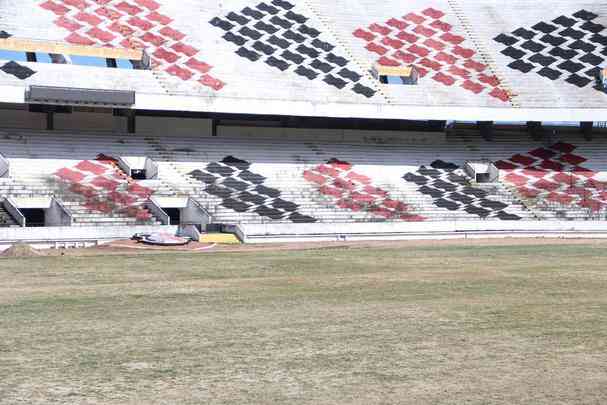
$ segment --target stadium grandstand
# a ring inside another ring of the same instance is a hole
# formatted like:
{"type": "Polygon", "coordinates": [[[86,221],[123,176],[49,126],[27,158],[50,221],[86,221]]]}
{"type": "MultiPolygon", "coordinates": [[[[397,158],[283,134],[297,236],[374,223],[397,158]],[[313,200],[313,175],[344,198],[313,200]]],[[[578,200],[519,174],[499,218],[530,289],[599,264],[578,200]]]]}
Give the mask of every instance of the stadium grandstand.
{"type": "Polygon", "coordinates": [[[0,2],[0,175],[0,245],[23,241],[40,244],[95,244],[140,233],[164,231],[199,237],[209,232],[233,233],[243,242],[451,237],[478,235],[607,235],[607,75],[607,3],[594,0],[541,2],[480,0],[406,1],[333,0],[241,0],[223,1],[113,0],[9,0],[0,2]]]}

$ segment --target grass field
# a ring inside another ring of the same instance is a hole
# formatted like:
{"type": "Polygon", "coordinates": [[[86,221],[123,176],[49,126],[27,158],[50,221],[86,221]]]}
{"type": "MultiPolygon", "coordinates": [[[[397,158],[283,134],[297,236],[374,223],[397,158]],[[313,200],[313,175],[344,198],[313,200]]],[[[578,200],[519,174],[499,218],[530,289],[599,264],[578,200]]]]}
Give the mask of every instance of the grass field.
{"type": "Polygon", "coordinates": [[[44,257],[0,260],[0,404],[564,404],[607,404],[607,243],[538,243],[510,242],[476,248],[471,244],[394,245],[390,247],[324,249],[289,252],[44,257]]]}

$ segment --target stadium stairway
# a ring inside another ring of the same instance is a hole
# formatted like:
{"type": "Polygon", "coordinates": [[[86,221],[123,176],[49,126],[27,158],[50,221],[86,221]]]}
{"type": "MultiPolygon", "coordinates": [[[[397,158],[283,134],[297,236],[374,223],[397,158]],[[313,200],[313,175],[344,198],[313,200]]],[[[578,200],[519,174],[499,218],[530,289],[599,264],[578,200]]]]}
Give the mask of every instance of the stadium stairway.
{"type": "Polygon", "coordinates": [[[12,216],[4,207],[2,203],[2,200],[0,200],[0,227],[4,228],[7,227],[17,227],[19,226],[15,220],[12,216]]]}

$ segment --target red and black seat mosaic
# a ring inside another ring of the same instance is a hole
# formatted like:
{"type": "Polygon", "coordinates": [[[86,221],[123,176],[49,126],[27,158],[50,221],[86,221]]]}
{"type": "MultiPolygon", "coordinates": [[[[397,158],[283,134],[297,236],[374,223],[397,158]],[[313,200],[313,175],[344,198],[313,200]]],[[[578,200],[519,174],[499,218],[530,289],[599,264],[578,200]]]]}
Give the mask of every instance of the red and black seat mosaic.
{"type": "Polygon", "coordinates": [[[551,20],[541,21],[531,27],[521,27],[509,33],[499,35],[493,39],[504,46],[500,53],[514,60],[507,66],[524,74],[535,73],[551,81],[562,80],[572,85],[582,88],[591,85],[596,85],[600,72],[600,67],[604,64],[607,53],[607,35],[605,31],[606,27],[595,21],[598,15],[586,10],[581,10],[571,15],[561,15],[551,20]]]}
{"type": "Polygon", "coordinates": [[[318,221],[314,218],[300,213],[298,204],[282,199],[280,190],[266,186],[266,177],[250,171],[251,163],[228,155],[220,162],[209,163],[203,170],[195,170],[187,174],[206,185],[205,192],[222,200],[221,206],[240,213],[254,213],[262,217],[277,221],[281,220],[290,221],[294,223],[312,223],[318,221]]]}
{"type": "Polygon", "coordinates": [[[520,154],[516,154],[507,159],[498,161],[494,164],[502,171],[502,181],[514,187],[521,198],[536,201],[539,208],[559,211],[561,208],[564,219],[568,219],[567,208],[584,208],[593,213],[597,213],[607,208],[607,181],[596,172],[582,166],[588,161],[585,157],[577,154],[575,145],[563,142],[559,142],[549,147],[542,147],[520,154]]]}
{"type": "Polygon", "coordinates": [[[46,0],[40,2],[39,6],[57,15],[54,24],[70,32],[65,38],[67,42],[79,45],[94,45],[138,49],[146,49],[151,58],[154,69],[163,71],[184,81],[194,81],[218,91],[224,87],[225,83],[209,73],[213,67],[199,58],[201,50],[187,42],[187,35],[172,25],[174,19],[161,12],[161,5],[153,0],[46,0]]]}
{"type": "Polygon", "coordinates": [[[437,207],[456,212],[464,212],[468,214],[475,215],[482,219],[521,220],[519,216],[507,212],[508,204],[488,198],[488,193],[483,189],[472,187],[468,179],[458,165],[438,160],[434,162],[429,166],[422,166],[417,171],[406,174],[403,179],[418,186],[417,191],[432,198],[433,204],[437,207]]]}
{"type": "Polygon", "coordinates": [[[352,164],[334,158],[323,164],[317,166],[304,172],[304,178],[316,187],[319,193],[329,199],[334,207],[357,212],[362,212],[371,214],[379,220],[394,220],[414,222],[419,222],[427,220],[422,216],[418,215],[413,207],[404,202],[391,198],[389,192],[373,184],[372,178],[355,171],[352,164]]]}
{"type": "Polygon", "coordinates": [[[309,18],[294,11],[295,5],[283,0],[274,0],[269,3],[262,2],[257,5],[230,12],[224,16],[213,18],[209,23],[224,31],[223,39],[237,47],[236,54],[252,62],[262,61],[268,65],[281,71],[289,71],[309,80],[321,81],[338,89],[348,89],[369,98],[374,96],[376,91],[360,82],[363,75],[354,68],[352,61],[335,51],[336,46],[322,39],[323,32],[308,24],[309,18]]]}
{"type": "Polygon", "coordinates": [[[21,80],[25,80],[37,73],[37,72],[33,70],[26,66],[22,65],[17,62],[13,61],[9,61],[0,67],[0,70],[6,74],[13,76],[21,80]]]}
{"type": "Polygon", "coordinates": [[[66,187],[68,192],[84,200],[83,206],[90,211],[108,214],[122,214],[136,219],[142,222],[147,222],[153,219],[149,211],[144,207],[144,203],[148,201],[154,190],[139,184],[126,176],[123,171],[118,168],[113,159],[102,156],[96,161],[82,161],[72,167],[65,167],[58,170],[54,173],[54,179],[66,187]]]}
{"type": "Polygon", "coordinates": [[[499,79],[491,73],[488,66],[476,59],[477,52],[470,47],[466,38],[453,32],[453,26],[444,20],[445,15],[443,11],[431,8],[418,12],[413,12],[356,29],[352,35],[365,42],[365,49],[378,56],[377,63],[387,66],[415,65],[421,77],[429,77],[436,82],[449,87],[458,86],[475,94],[487,94],[504,102],[508,102],[510,98],[508,94],[500,85],[499,79]]]}

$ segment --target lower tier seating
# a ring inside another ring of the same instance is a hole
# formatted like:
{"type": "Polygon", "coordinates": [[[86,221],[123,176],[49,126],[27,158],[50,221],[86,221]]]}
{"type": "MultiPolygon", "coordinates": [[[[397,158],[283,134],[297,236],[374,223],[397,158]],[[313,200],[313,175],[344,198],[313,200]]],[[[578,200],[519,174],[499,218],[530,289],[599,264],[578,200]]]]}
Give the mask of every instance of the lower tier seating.
{"type": "Polygon", "coordinates": [[[41,197],[53,197],[59,200],[72,216],[74,226],[87,226],[156,225],[160,224],[144,206],[154,190],[128,178],[111,160],[87,160],[71,162],[52,160],[33,161],[26,159],[19,159],[12,162],[13,178],[0,182],[0,195],[21,199],[41,197]]]}
{"type": "Polygon", "coordinates": [[[7,196],[18,197],[55,196],[73,213],[75,225],[157,224],[157,220],[143,206],[151,196],[194,197],[207,209],[216,223],[314,223],[461,221],[481,220],[494,221],[570,219],[606,220],[607,199],[606,142],[600,140],[589,142],[576,138],[553,142],[549,145],[535,143],[523,136],[503,142],[486,142],[479,139],[451,139],[442,143],[408,144],[387,144],[356,142],[300,141],[291,139],[255,137],[148,136],[125,134],[82,134],[47,132],[0,132],[0,151],[11,163],[11,179],[0,182],[0,198],[7,196]],[[159,179],[152,181],[136,181],[125,176],[113,159],[121,156],[149,157],[158,163],[159,179]],[[476,185],[463,170],[464,163],[473,160],[491,160],[500,170],[499,182],[476,185]]]}
{"type": "Polygon", "coordinates": [[[607,216],[607,173],[597,171],[596,167],[586,166],[592,164],[591,155],[578,150],[576,145],[566,142],[559,142],[546,147],[533,148],[526,152],[515,154],[506,159],[496,162],[496,166],[500,169],[502,181],[522,200],[542,219],[553,219],[582,220],[589,219],[604,220],[607,216]]]}

